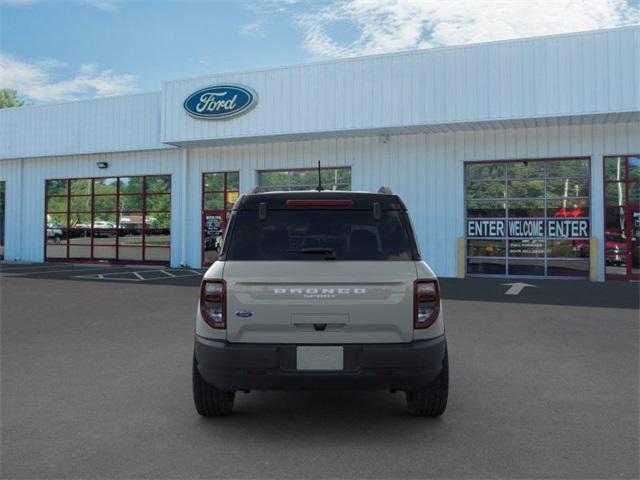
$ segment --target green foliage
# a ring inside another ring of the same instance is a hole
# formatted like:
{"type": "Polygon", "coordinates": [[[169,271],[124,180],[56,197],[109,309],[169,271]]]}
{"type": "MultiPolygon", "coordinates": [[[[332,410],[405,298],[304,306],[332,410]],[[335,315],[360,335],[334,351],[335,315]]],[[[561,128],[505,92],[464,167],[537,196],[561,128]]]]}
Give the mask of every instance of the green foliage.
{"type": "Polygon", "coordinates": [[[0,89],[0,108],[6,108],[19,107],[24,105],[24,102],[17,99],[17,90],[8,89],[4,88],[5,89],[0,89]]]}
{"type": "Polygon", "coordinates": [[[166,212],[170,211],[170,194],[158,194],[156,195],[147,195],[145,201],[146,199],[146,212],[166,212]]]}
{"type": "Polygon", "coordinates": [[[152,176],[150,177],[146,177],[146,182],[145,189],[146,193],[169,193],[171,190],[171,176],[152,176]]]}
{"type": "Polygon", "coordinates": [[[224,173],[214,173],[210,174],[206,174],[204,179],[204,183],[205,191],[211,192],[212,191],[220,191],[224,190],[224,173]]]}
{"type": "MultiPolygon", "coordinates": [[[[284,191],[291,190],[305,190],[314,189],[318,184],[318,173],[316,169],[278,171],[260,172],[259,182],[262,189],[266,191],[280,190],[284,191]]],[[[320,170],[323,188],[330,190],[350,190],[351,186],[351,168],[324,168],[320,170]]]]}

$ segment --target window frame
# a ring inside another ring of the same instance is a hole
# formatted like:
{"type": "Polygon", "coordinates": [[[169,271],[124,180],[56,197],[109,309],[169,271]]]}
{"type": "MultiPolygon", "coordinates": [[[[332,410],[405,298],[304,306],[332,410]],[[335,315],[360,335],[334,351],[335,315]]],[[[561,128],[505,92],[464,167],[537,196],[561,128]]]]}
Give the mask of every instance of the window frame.
{"type": "MultiPolygon", "coordinates": [[[[632,265],[627,265],[627,271],[625,275],[619,275],[607,273],[607,267],[606,263],[607,257],[606,247],[607,213],[608,209],[623,209],[626,216],[625,232],[634,226],[631,225],[632,217],[629,213],[632,212],[632,205],[629,197],[631,184],[640,184],[640,177],[637,179],[631,179],[629,173],[629,157],[640,157],[640,154],[610,154],[603,155],[602,162],[603,171],[602,172],[603,188],[602,192],[603,220],[603,242],[599,249],[605,263],[604,269],[605,281],[627,281],[640,280],[640,274],[633,274],[632,269],[632,265]],[[611,180],[607,178],[606,164],[608,159],[614,158],[624,158],[625,167],[624,172],[624,180],[611,180]],[[607,185],[616,183],[623,183],[625,191],[624,193],[625,201],[623,205],[616,205],[607,203],[607,185]]],[[[628,256],[628,261],[633,262],[633,246],[631,236],[627,242],[630,247],[628,256]]]]}
{"type": "Polygon", "coordinates": [[[146,264],[169,265],[171,258],[171,220],[172,186],[173,180],[171,174],[153,174],[94,177],[44,178],[44,259],[51,262],[97,263],[132,264],[146,264]],[[49,214],[66,215],[66,222],[64,239],[66,244],[66,252],[64,257],[47,257],[48,236],[47,235],[49,214]],[[123,213],[139,215],[142,219],[140,230],[141,246],[129,247],[120,243],[121,233],[121,226],[120,219],[123,213]],[[147,245],[147,232],[164,230],[164,228],[147,227],[146,222],[147,214],[169,214],[169,240],[167,245],[147,245]],[[90,239],[89,244],[71,243],[71,214],[88,215],[90,219],[90,226],[86,230],[90,239]],[[115,227],[113,231],[113,243],[106,244],[96,243],[95,227],[96,215],[102,216],[113,215],[115,219],[115,227]],[[151,212],[147,212],[146,207],[147,195],[166,195],[169,199],[168,210],[155,210],[151,212]],[[154,177],[168,177],[168,192],[146,193],[146,187],[147,179],[154,177]],[[121,182],[122,178],[142,178],[142,187],[139,193],[120,193],[121,182]],[[141,210],[121,210],[120,196],[139,196],[141,200],[141,210]],[[95,210],[95,198],[116,196],[116,203],[115,210],[95,210]],[[84,193],[77,195],[73,195],[71,189],[71,181],[86,180],[90,181],[90,193],[84,193]],[[66,212],[49,212],[48,207],[50,198],[66,198],[67,204],[66,212]],[[111,192],[96,193],[96,180],[115,179],[115,193],[111,192]],[[89,198],[90,207],[88,211],[71,212],[72,198],[89,198]],[[48,186],[52,181],[66,182],[66,193],[49,195],[48,186]],[[141,253],[141,260],[129,260],[121,258],[121,248],[123,252],[131,248],[139,248],[141,253]],[[147,254],[158,249],[165,249],[169,251],[169,258],[165,260],[147,260],[147,254]],[[71,247],[89,247],[89,258],[77,258],[71,257],[71,247]],[[115,252],[114,258],[103,258],[95,255],[95,248],[113,247],[115,252]]]}
{"type": "MultiPolygon", "coordinates": [[[[513,238],[506,234],[502,237],[497,238],[483,237],[468,237],[467,226],[468,220],[476,218],[483,220],[503,220],[506,227],[510,219],[526,219],[547,221],[554,218],[548,215],[548,202],[561,200],[580,201],[586,201],[588,206],[588,215],[572,218],[589,220],[589,235],[593,236],[592,223],[593,211],[592,158],[588,156],[568,156],[566,157],[531,158],[497,160],[465,161],[463,165],[464,172],[463,189],[464,200],[463,205],[464,231],[465,275],[477,277],[582,279],[588,279],[588,271],[586,276],[567,276],[549,275],[549,263],[561,261],[574,262],[586,261],[584,257],[557,257],[548,255],[548,242],[558,240],[580,241],[589,242],[589,238],[562,238],[552,239],[548,237],[547,232],[541,237],[513,238]],[[589,196],[564,197],[560,196],[547,196],[547,182],[561,179],[586,179],[589,184],[589,196]],[[544,253],[542,257],[527,256],[509,257],[509,240],[531,240],[542,239],[544,244],[544,253]],[[508,197],[509,181],[523,181],[542,180],[544,184],[543,197],[508,197]],[[469,248],[468,244],[469,240],[505,241],[504,256],[468,256],[469,248]],[[504,197],[468,198],[467,185],[476,182],[504,182],[504,197]],[[505,215],[501,217],[468,217],[469,201],[503,202],[505,215]],[[548,163],[563,161],[574,161],[580,160],[587,162],[587,172],[583,175],[549,176],[548,163]],[[509,203],[514,201],[543,201],[543,207],[544,215],[539,217],[509,216],[509,203]],[[509,258],[516,260],[544,261],[544,275],[514,275],[509,273],[509,258]],[[529,177],[510,177],[508,164],[530,162],[543,163],[545,167],[543,174],[529,177]],[[482,165],[484,164],[495,164],[504,165],[504,171],[501,177],[483,178],[469,178],[468,169],[469,165],[482,165]],[[488,259],[504,262],[504,274],[477,273],[469,272],[469,259],[477,261],[488,259]]],[[[597,252],[590,252],[586,260],[597,252]]]]}
{"type": "Polygon", "coordinates": [[[206,259],[205,240],[206,236],[205,227],[205,219],[208,212],[215,213],[221,212],[222,216],[222,221],[221,232],[223,237],[226,230],[227,224],[232,211],[233,205],[228,206],[227,197],[228,193],[237,193],[236,201],[240,194],[240,170],[223,170],[221,171],[209,171],[201,173],[201,259],[200,263],[204,267],[211,265],[206,259]],[[206,190],[206,175],[216,175],[218,174],[223,175],[223,190],[206,190]],[[206,209],[206,194],[223,194],[223,209],[206,209]],[[229,174],[237,174],[238,180],[237,189],[232,188],[228,188],[229,178],[229,174]]]}

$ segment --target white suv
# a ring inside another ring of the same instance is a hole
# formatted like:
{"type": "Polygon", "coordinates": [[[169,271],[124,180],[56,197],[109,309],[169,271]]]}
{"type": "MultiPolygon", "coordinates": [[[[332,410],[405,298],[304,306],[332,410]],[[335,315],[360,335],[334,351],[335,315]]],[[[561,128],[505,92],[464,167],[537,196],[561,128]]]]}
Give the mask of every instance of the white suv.
{"type": "Polygon", "coordinates": [[[421,416],[440,416],[446,408],[448,389],[448,360],[442,308],[437,277],[420,256],[406,208],[401,199],[386,188],[377,193],[317,191],[244,194],[234,205],[219,258],[204,275],[196,321],[193,367],[193,391],[196,410],[202,416],[217,416],[231,413],[236,391],[290,389],[359,389],[405,391],[410,414],[421,416]]]}

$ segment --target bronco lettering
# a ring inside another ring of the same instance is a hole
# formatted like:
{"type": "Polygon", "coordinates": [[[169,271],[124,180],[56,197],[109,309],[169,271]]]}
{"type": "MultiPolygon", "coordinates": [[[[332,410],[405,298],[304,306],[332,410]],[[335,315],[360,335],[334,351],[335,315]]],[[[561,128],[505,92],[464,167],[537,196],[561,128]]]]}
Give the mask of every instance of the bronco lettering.
{"type": "Polygon", "coordinates": [[[366,294],[367,290],[366,288],[317,288],[308,287],[304,288],[274,288],[273,293],[277,295],[289,294],[310,295],[334,295],[338,294],[342,295],[359,294],[366,294]]]}

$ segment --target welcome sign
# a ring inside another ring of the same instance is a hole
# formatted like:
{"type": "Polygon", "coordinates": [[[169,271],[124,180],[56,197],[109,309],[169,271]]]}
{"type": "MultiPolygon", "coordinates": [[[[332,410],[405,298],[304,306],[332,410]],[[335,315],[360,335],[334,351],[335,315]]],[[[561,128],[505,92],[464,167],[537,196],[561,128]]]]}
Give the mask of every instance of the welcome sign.
{"type": "Polygon", "coordinates": [[[257,94],[247,86],[227,84],[229,85],[216,85],[201,89],[193,93],[185,100],[183,105],[188,114],[196,118],[214,120],[231,118],[245,113],[255,106],[257,102],[257,94]]]}
{"type": "Polygon", "coordinates": [[[497,219],[474,219],[472,220],[467,220],[467,237],[472,238],[538,238],[542,237],[553,238],[589,238],[589,219],[513,219],[509,220],[497,219]]]}

